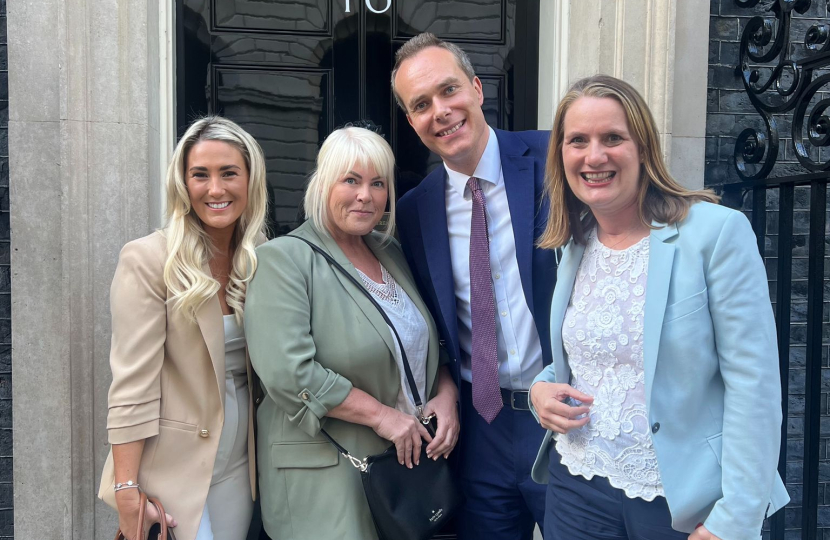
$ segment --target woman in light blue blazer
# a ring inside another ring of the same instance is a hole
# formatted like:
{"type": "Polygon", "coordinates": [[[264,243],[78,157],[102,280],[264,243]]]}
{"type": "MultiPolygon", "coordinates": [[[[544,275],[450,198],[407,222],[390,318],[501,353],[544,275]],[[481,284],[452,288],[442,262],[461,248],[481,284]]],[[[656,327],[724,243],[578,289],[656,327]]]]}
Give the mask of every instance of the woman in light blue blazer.
{"type": "Polygon", "coordinates": [[[532,408],[542,426],[548,430],[532,472],[536,482],[548,482],[545,540],[582,539],[755,540],[760,537],[762,521],[790,500],[776,471],[780,442],[781,400],[776,337],[765,272],[749,222],[741,213],[716,205],[717,197],[710,191],[690,191],[672,179],[663,160],[656,126],[644,100],[630,85],[608,76],[594,76],[575,83],[558,107],[548,155],[546,182],[551,201],[547,230],[539,241],[543,248],[564,248],[551,310],[553,361],[535,380],[531,388],[532,408]]]}

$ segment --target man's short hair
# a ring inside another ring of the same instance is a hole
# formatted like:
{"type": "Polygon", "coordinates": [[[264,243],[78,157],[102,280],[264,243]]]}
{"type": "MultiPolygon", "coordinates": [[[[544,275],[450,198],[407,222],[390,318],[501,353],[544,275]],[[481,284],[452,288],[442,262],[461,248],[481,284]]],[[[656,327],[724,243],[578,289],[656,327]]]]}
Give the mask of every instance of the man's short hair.
{"type": "Polygon", "coordinates": [[[443,40],[428,32],[424,32],[410,39],[396,52],[395,59],[395,64],[391,76],[391,87],[398,106],[406,112],[406,107],[396,90],[395,83],[395,78],[400,67],[403,62],[430,47],[436,47],[445,49],[452,53],[455,57],[458,65],[470,81],[476,76],[471,62],[467,54],[461,48],[454,44],[443,40]]]}

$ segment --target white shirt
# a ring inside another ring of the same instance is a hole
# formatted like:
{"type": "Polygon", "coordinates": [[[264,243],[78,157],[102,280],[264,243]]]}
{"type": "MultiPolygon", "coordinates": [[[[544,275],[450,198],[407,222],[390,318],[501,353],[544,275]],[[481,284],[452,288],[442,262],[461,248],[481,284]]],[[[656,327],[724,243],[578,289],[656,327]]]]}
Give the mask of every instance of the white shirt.
{"type": "Polygon", "coordinates": [[[588,424],[557,437],[556,448],[571,473],[590,480],[595,475],[607,478],[613,487],[623,490],[626,496],[651,501],[664,494],[652,440],[645,397],[643,350],[644,308],[648,275],[649,237],[624,250],[613,250],[598,242],[595,227],[589,234],[561,331],[574,388],[594,397],[588,424]]]}
{"type": "MultiPolygon", "coordinates": [[[[377,283],[358,269],[358,273],[361,277],[365,287],[383,309],[400,337],[422,404],[428,401],[426,394],[426,364],[428,352],[429,337],[428,326],[423,316],[407,294],[382,265],[382,283],[377,283]]],[[[406,414],[417,415],[413,396],[406,376],[400,346],[394,332],[390,327],[390,333],[395,344],[395,358],[399,373],[401,385],[396,404],[396,409],[406,414]]]]}
{"type": "MultiPolygon", "coordinates": [[[[523,291],[516,254],[515,240],[502,171],[498,141],[491,127],[487,145],[473,175],[480,179],[480,186],[485,197],[490,245],[490,260],[497,314],[497,332],[500,386],[507,389],[528,390],[535,376],[544,368],[539,337],[523,291]]],[[[470,355],[472,350],[469,260],[472,207],[472,195],[466,184],[470,177],[452,170],[445,164],[448,176],[445,188],[445,194],[450,250],[459,327],[459,342],[462,354],[460,369],[462,379],[472,382],[470,355]]]]}

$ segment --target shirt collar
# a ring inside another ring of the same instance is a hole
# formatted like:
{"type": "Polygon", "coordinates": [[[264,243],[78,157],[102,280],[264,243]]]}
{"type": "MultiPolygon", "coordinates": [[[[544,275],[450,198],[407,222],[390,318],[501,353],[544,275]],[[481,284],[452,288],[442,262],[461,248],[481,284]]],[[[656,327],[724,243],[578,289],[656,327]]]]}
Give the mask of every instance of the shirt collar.
{"type": "MultiPolygon", "coordinates": [[[[489,135],[487,144],[473,175],[482,181],[487,182],[493,185],[498,185],[501,181],[501,162],[498,141],[493,129],[488,125],[489,135]]],[[[454,189],[464,198],[465,192],[470,176],[461,173],[453,170],[444,162],[444,166],[447,172],[447,179],[448,185],[454,189]]]]}

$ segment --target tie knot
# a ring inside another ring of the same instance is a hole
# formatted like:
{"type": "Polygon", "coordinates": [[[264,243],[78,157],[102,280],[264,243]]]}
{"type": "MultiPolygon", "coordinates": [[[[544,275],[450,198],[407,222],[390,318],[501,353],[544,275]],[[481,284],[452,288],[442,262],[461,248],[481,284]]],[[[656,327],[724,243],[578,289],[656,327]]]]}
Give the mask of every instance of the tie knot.
{"type": "Polygon", "coordinates": [[[473,176],[468,179],[467,185],[470,190],[473,194],[474,194],[482,189],[481,188],[479,183],[479,179],[473,176]]]}

